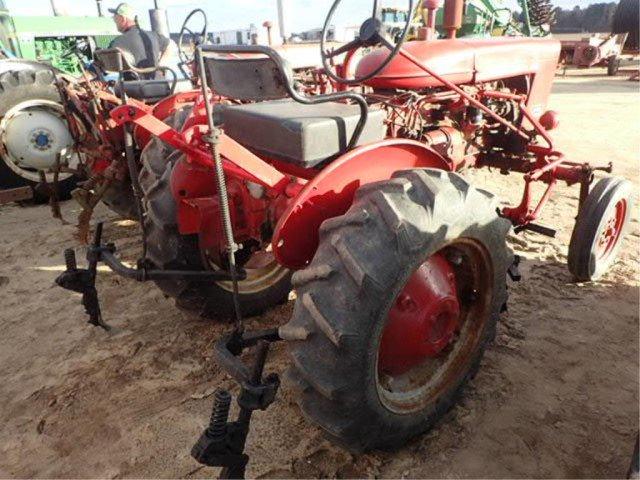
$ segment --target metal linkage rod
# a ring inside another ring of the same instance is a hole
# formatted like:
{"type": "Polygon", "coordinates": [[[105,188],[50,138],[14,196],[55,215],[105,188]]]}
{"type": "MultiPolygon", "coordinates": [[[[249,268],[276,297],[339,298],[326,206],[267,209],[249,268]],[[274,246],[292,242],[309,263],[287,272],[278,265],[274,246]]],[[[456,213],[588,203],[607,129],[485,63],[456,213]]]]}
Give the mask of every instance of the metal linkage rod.
{"type": "Polygon", "coordinates": [[[198,62],[199,76],[201,82],[202,94],[205,106],[209,131],[208,135],[205,139],[210,146],[214,161],[218,194],[220,199],[221,213],[221,220],[227,243],[229,270],[232,279],[233,289],[233,297],[236,327],[236,331],[241,333],[243,330],[242,317],[239,300],[238,281],[235,253],[239,248],[235,242],[231,218],[228,193],[222,159],[220,155],[218,147],[221,135],[223,134],[222,130],[215,126],[212,107],[208,98],[209,96],[206,70],[201,46],[196,47],[196,57],[198,62]]]}
{"type": "MultiPolygon", "coordinates": [[[[146,259],[147,251],[147,235],[144,221],[143,194],[139,181],[139,173],[135,156],[135,151],[133,133],[133,126],[128,122],[124,127],[124,143],[125,155],[135,204],[142,237],[142,260],[146,259]]],[[[121,102],[123,106],[127,105],[128,97],[125,90],[124,66],[122,53],[118,51],[117,58],[117,63],[119,75],[118,86],[119,84],[121,102]]]]}

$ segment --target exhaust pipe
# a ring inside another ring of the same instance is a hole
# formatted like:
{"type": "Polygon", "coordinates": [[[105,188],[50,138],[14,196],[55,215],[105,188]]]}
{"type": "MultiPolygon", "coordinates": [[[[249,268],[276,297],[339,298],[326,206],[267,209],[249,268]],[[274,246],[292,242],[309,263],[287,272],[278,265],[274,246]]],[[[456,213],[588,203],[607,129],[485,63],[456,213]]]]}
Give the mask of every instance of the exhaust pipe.
{"type": "Polygon", "coordinates": [[[149,10],[149,16],[150,20],[151,30],[167,38],[170,38],[170,34],[169,30],[168,21],[167,11],[159,6],[158,0],[154,0],[154,9],[149,10]]]}
{"type": "Polygon", "coordinates": [[[456,31],[461,28],[463,20],[464,10],[464,0],[445,0],[443,24],[443,27],[447,34],[447,38],[452,39],[456,38],[456,31]]]}

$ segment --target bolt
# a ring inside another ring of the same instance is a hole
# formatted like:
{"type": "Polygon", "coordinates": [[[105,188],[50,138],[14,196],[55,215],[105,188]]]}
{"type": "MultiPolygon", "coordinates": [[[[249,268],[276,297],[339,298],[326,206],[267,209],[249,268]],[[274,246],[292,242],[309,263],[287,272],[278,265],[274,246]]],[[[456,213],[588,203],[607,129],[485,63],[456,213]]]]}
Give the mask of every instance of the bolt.
{"type": "Polygon", "coordinates": [[[399,310],[404,312],[407,311],[414,311],[417,307],[415,302],[409,295],[405,293],[401,293],[397,299],[396,304],[399,310]]]}
{"type": "Polygon", "coordinates": [[[231,400],[231,396],[229,392],[225,390],[217,390],[215,393],[214,404],[206,434],[210,438],[220,438],[224,436],[230,409],[231,400]]]}
{"type": "Polygon", "coordinates": [[[45,132],[41,131],[35,136],[34,140],[37,146],[44,149],[49,143],[49,138],[47,134],[45,132]]]}

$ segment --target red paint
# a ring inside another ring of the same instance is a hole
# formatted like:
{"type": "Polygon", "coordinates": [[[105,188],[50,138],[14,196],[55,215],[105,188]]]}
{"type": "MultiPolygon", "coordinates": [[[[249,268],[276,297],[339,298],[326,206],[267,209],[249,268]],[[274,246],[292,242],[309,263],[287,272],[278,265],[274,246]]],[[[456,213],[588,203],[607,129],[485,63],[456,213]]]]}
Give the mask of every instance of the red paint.
{"type": "Polygon", "coordinates": [[[542,115],[539,120],[541,125],[548,131],[556,129],[559,125],[559,117],[558,113],[552,110],[549,110],[542,115]]]}
{"type": "Polygon", "coordinates": [[[456,38],[457,30],[461,28],[463,19],[463,15],[465,7],[464,0],[449,0],[445,2],[443,16],[443,28],[446,32],[447,38],[452,39],[456,38]]]}
{"type": "Polygon", "coordinates": [[[351,205],[356,191],[360,186],[377,181],[388,179],[397,171],[415,168],[437,168],[450,170],[451,166],[435,151],[416,141],[397,139],[390,139],[353,149],[331,163],[309,182],[289,206],[284,214],[279,220],[272,241],[275,257],[284,266],[294,269],[304,268],[311,260],[318,246],[318,234],[320,226],[325,220],[344,214],[351,205]]]}
{"type": "MultiPolygon", "coordinates": [[[[527,104],[542,115],[548,99],[560,52],[560,44],[557,40],[529,38],[502,37],[489,39],[456,39],[406,42],[402,48],[404,52],[416,58],[432,72],[456,85],[475,84],[526,75],[534,76],[527,104]]],[[[400,54],[379,75],[365,83],[369,86],[381,89],[402,89],[417,90],[443,86],[441,81],[400,54]]],[[[388,54],[387,48],[380,48],[365,56],[360,62],[355,73],[359,77],[365,75],[378,67],[388,54]]]]}
{"type": "MultiPolygon", "coordinates": [[[[214,162],[210,152],[210,147],[202,141],[202,134],[207,132],[208,127],[198,125],[182,133],[178,132],[163,122],[144,110],[130,105],[125,105],[115,109],[109,114],[119,124],[130,122],[134,123],[175,148],[185,152],[188,161],[197,163],[203,167],[214,168],[214,162]]],[[[226,159],[224,168],[237,176],[265,186],[278,192],[283,192],[289,182],[287,177],[229,137],[223,134],[219,138],[218,151],[226,159]]]]}
{"type": "Polygon", "coordinates": [[[455,271],[443,255],[438,253],[432,256],[413,273],[402,290],[396,298],[389,312],[386,326],[381,337],[378,360],[378,372],[391,375],[399,375],[422,363],[429,358],[437,358],[452,341],[456,332],[459,328],[460,304],[457,295],[455,271]]]}
{"type": "Polygon", "coordinates": [[[606,259],[614,249],[620,239],[627,215],[627,210],[628,206],[626,200],[622,199],[616,204],[612,213],[606,220],[602,230],[597,240],[596,249],[596,255],[598,260],[606,259]]]}
{"type": "MultiPolygon", "coordinates": [[[[178,110],[188,105],[194,104],[200,95],[199,91],[195,90],[193,91],[177,93],[159,102],[153,107],[152,114],[157,118],[164,121],[178,110]]],[[[143,149],[148,143],[152,137],[152,133],[140,127],[136,126],[134,130],[134,137],[139,148],[143,149]]]]}

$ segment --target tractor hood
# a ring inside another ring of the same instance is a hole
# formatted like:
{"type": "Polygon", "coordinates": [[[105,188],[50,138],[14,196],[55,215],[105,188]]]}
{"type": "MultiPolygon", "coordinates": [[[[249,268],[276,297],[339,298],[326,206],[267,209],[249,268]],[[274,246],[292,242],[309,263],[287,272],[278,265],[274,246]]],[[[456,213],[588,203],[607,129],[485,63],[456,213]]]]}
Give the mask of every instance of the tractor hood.
{"type": "MultiPolygon", "coordinates": [[[[406,42],[403,48],[422,61],[428,67],[439,75],[456,84],[475,83],[503,79],[528,74],[544,73],[545,78],[555,73],[560,52],[560,43],[553,39],[502,37],[486,39],[455,39],[406,42]]],[[[380,74],[364,83],[370,87],[382,89],[421,89],[440,86],[439,82],[399,54],[380,74]]],[[[363,76],[377,68],[385,59],[390,52],[387,48],[379,48],[365,56],[357,65],[357,76],[363,76]]]]}

